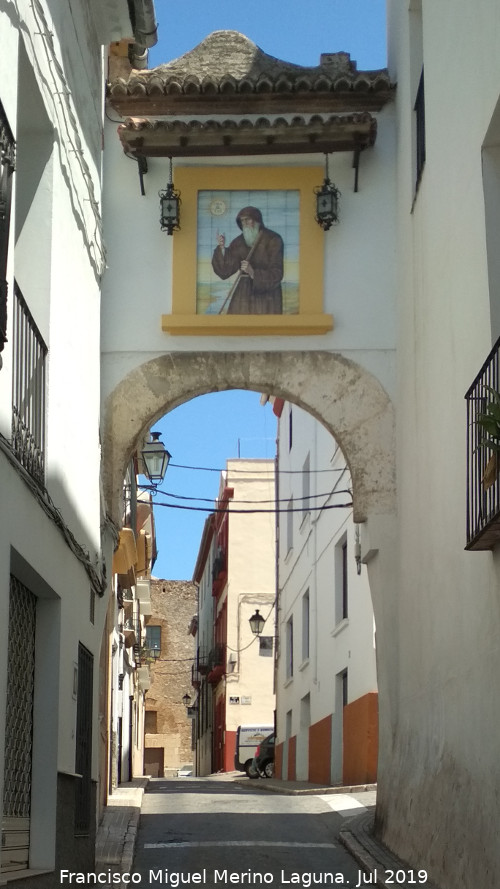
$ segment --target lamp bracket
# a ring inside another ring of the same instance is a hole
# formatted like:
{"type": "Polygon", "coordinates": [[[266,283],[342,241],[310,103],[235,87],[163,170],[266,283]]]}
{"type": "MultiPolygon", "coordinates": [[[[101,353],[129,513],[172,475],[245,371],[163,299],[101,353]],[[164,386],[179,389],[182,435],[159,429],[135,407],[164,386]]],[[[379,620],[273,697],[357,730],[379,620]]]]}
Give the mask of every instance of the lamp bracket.
{"type": "Polygon", "coordinates": [[[145,193],[144,180],[144,176],[148,171],[148,167],[147,158],[143,155],[138,155],[136,159],[137,160],[140,188],[141,196],[145,196],[146,192],[145,193]]]}

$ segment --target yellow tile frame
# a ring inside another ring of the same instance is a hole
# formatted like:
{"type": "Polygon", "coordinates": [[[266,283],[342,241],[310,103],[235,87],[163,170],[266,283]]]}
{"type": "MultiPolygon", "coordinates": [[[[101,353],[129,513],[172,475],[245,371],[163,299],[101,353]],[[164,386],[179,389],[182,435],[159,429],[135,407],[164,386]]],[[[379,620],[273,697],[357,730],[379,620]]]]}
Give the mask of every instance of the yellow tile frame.
{"type": "Polygon", "coordinates": [[[175,171],[175,186],[181,193],[181,230],[173,234],[173,281],[172,314],[162,315],[162,330],[173,335],[279,336],[323,334],[333,329],[333,317],[323,313],[324,233],[314,220],[315,204],[313,190],[323,180],[324,170],[320,167],[246,167],[218,167],[178,167],[175,171]],[[196,313],[197,228],[198,190],[300,190],[299,301],[299,312],[295,314],[265,315],[212,315],[196,313]]]}

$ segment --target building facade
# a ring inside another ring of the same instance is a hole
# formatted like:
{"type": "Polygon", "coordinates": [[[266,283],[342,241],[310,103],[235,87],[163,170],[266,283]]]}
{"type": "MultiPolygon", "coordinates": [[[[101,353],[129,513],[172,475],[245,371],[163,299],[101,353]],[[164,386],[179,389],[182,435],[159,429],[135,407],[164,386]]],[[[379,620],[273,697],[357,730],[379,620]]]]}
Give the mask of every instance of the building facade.
{"type": "Polygon", "coordinates": [[[193,583],[186,581],[171,581],[154,579],[151,584],[151,612],[146,622],[145,653],[150,666],[151,682],[146,698],[145,731],[144,773],[153,777],[174,777],[182,766],[194,764],[192,721],[188,716],[183,696],[192,694],[193,638],[190,632],[191,622],[197,606],[197,589],[193,583]]]}
{"type": "Polygon", "coordinates": [[[193,683],[198,692],[196,704],[196,756],[197,774],[206,775],[215,771],[233,771],[238,726],[244,724],[273,725],[275,705],[273,669],[275,638],[275,572],[274,461],[253,459],[233,459],[227,461],[227,469],[222,475],[216,510],[206,521],[193,579],[198,585],[198,621],[193,683]],[[263,635],[258,639],[252,635],[249,620],[258,607],[266,621],[263,635]]]}
{"type": "MultiPolygon", "coordinates": [[[[378,784],[378,827],[385,840],[416,867],[426,867],[432,879],[443,889],[491,884],[500,864],[500,856],[495,827],[499,781],[496,746],[500,712],[494,681],[500,667],[498,599],[500,564],[495,526],[498,513],[498,477],[483,480],[492,451],[480,445],[483,434],[475,421],[499,387],[497,342],[499,335],[498,193],[500,178],[500,61],[496,48],[500,24],[499,4],[488,0],[479,7],[470,0],[438,4],[416,0],[404,4],[388,1],[390,75],[397,80],[398,149],[397,178],[398,355],[397,428],[398,528],[398,602],[391,621],[398,662],[388,687],[392,713],[389,724],[392,765],[390,782],[378,784]]],[[[379,648],[379,664],[386,657],[379,648]]]]}
{"type": "Polygon", "coordinates": [[[278,417],[278,497],[279,539],[278,572],[279,656],[277,662],[277,725],[276,774],[286,780],[301,780],[324,784],[364,784],[376,781],[378,749],[378,703],[375,648],[375,628],[366,567],[361,562],[359,532],[352,520],[350,475],[343,456],[331,435],[312,417],[294,405],[275,399],[273,408],[278,417]]]}
{"type": "Polygon", "coordinates": [[[100,477],[100,286],[105,264],[101,214],[103,105],[105,80],[104,49],[112,40],[128,37],[132,46],[141,43],[139,17],[134,31],[127,2],[53,4],[41,1],[2,9],[0,20],[2,40],[0,115],[1,180],[0,185],[0,483],[2,503],[0,546],[0,796],[2,808],[1,882],[16,878],[16,886],[53,887],[57,867],[92,870],[98,805],[100,651],[108,604],[112,554],[118,530],[107,520],[100,477]]]}

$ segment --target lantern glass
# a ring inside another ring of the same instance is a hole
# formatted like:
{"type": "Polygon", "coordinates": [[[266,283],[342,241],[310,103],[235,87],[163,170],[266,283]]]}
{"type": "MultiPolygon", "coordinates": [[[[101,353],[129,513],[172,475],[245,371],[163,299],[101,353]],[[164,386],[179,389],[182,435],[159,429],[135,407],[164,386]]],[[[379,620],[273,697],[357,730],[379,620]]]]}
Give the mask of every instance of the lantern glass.
{"type": "Polygon", "coordinates": [[[258,609],[256,609],[255,613],[250,617],[249,621],[252,633],[257,636],[261,634],[264,628],[265,620],[260,613],[258,609]]]}
{"type": "Polygon", "coordinates": [[[151,433],[151,439],[144,447],[142,451],[142,456],[145,475],[153,482],[159,482],[163,481],[171,456],[159,439],[160,432],[151,433]]]}

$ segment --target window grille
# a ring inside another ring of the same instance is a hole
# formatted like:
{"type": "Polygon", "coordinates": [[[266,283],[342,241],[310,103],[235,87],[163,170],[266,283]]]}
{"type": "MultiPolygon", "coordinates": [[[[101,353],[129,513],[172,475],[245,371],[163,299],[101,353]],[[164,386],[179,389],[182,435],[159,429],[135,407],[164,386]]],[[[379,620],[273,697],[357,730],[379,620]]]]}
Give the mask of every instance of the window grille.
{"type": "Polygon", "coordinates": [[[33,711],[35,659],[36,596],[12,575],[10,581],[7,690],[5,734],[5,752],[2,839],[2,870],[10,871],[28,867],[31,802],[33,711]]]}
{"type": "Polygon", "coordinates": [[[14,316],[14,349],[13,382],[12,447],[17,458],[23,466],[40,484],[44,484],[45,419],[46,381],[46,364],[47,348],[27,306],[19,287],[15,283],[14,316]]]}

